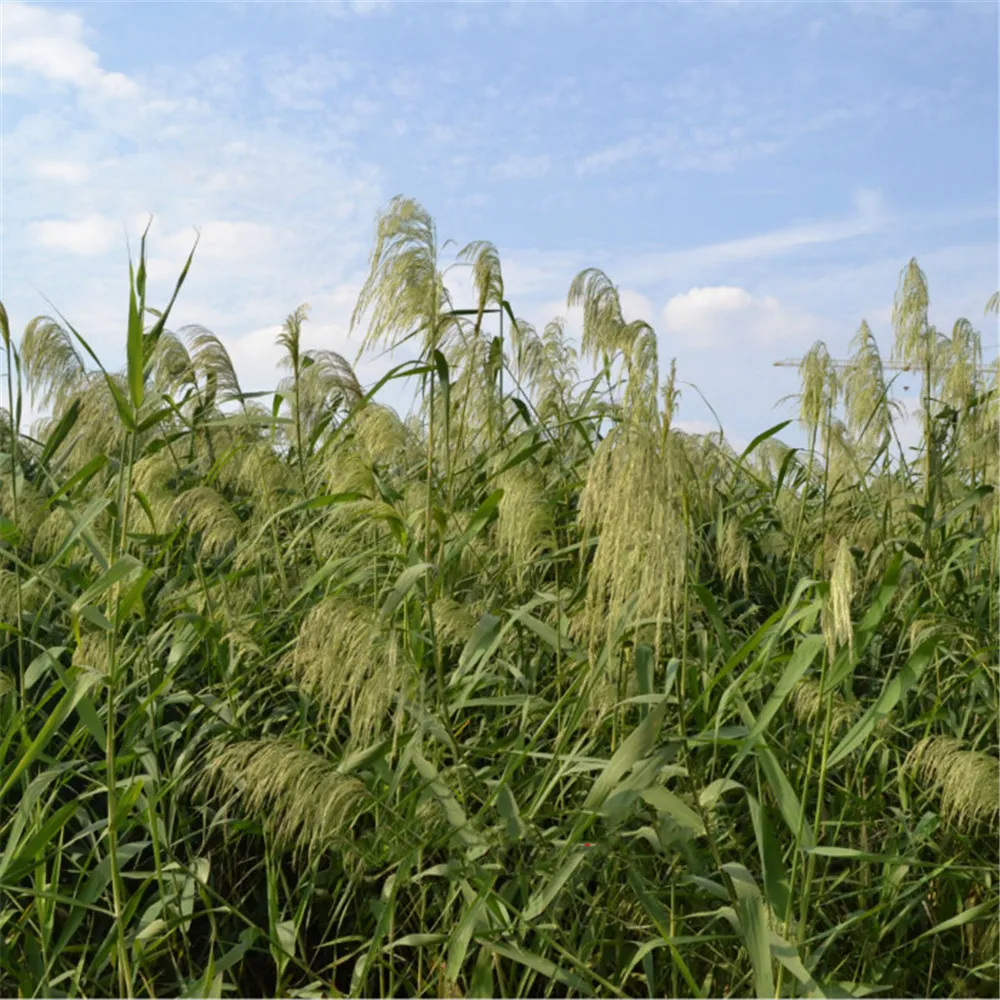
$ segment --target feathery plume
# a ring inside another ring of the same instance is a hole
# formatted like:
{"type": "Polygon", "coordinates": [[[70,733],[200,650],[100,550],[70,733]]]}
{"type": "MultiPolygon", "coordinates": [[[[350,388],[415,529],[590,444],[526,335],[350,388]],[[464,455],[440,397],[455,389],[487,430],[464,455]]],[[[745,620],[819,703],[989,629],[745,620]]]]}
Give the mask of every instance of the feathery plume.
{"type": "Polygon", "coordinates": [[[967,749],[960,739],[941,736],[932,736],[922,739],[910,752],[904,764],[910,774],[919,774],[939,796],[945,817],[960,827],[970,827],[982,822],[995,823],[1000,813],[1000,761],[991,754],[967,749]]]}

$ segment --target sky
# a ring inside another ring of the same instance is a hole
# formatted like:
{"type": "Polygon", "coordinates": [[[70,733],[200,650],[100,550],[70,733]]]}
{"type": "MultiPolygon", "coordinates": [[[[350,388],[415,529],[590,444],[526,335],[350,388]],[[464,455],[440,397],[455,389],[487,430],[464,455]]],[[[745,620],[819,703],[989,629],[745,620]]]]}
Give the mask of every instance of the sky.
{"type": "MultiPolygon", "coordinates": [[[[599,266],[618,285],[627,319],[645,318],[657,331],[663,368],[676,357],[680,380],[698,386],[736,445],[795,412],[777,400],[797,390],[797,373],[772,362],[800,356],[819,338],[840,358],[866,318],[887,354],[892,342],[891,308],[900,272],[914,255],[928,276],[932,321],[947,332],[961,315],[982,330],[987,360],[996,356],[997,326],[983,311],[998,279],[998,4],[893,2],[495,3],[28,3],[0,2],[0,293],[15,332],[56,306],[112,368],[123,364],[129,255],[152,213],[148,245],[151,303],[164,303],[199,231],[202,239],[169,325],[201,324],[229,346],[246,390],[273,388],[278,377],[275,337],[285,317],[303,302],[312,306],[305,342],[356,357],[362,333],[348,331],[355,298],[365,278],[377,213],[397,193],[417,199],[434,217],[440,241],[491,240],[501,252],[507,296],[517,314],[541,326],[560,314],[577,336],[581,319],[565,309],[568,285],[581,268],[599,266]]],[[[685,385],[677,418],[686,430],[709,431],[716,420],[695,389],[685,385]]],[[[458,305],[472,304],[467,278],[459,269],[448,273],[458,305]]],[[[372,383],[391,363],[385,358],[362,361],[358,374],[372,383]]]]}

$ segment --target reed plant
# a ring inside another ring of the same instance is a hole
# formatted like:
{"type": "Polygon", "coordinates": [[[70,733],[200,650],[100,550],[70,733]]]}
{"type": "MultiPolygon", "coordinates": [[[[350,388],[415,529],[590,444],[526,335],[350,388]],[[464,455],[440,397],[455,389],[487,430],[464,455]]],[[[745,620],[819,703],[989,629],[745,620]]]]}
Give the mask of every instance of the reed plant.
{"type": "Polygon", "coordinates": [[[0,994],[15,996],[996,996],[998,992],[998,369],[984,370],[976,328],[960,319],[948,337],[928,325],[928,281],[914,260],[902,271],[892,357],[921,370],[921,444],[909,454],[899,446],[899,411],[871,329],[862,322],[846,369],[817,344],[803,362],[799,412],[808,447],[784,445],[778,423],[737,454],[720,435],[685,434],[672,420],[683,386],[649,323],[625,322],[614,282],[593,268],[573,280],[567,304],[583,306],[583,342],[574,345],[557,319],[538,333],[509,304],[496,248],[474,241],[448,263],[428,212],[400,197],[383,212],[354,321],[364,353],[413,342],[417,354],[366,388],[343,355],[301,347],[307,307],[292,311],[279,334],[286,374],[269,392],[244,390],[222,342],[207,330],[167,328],[195,250],[162,310],[146,303],[146,233],[130,275],[123,372],[109,371],[59,312],[29,321],[18,339],[0,306],[5,402],[0,423],[0,994]],[[448,266],[469,267],[477,301],[458,309],[445,291],[448,266]],[[384,401],[387,384],[416,379],[415,412],[400,416],[384,401]],[[20,419],[26,393],[48,414],[30,430],[20,419]]]}

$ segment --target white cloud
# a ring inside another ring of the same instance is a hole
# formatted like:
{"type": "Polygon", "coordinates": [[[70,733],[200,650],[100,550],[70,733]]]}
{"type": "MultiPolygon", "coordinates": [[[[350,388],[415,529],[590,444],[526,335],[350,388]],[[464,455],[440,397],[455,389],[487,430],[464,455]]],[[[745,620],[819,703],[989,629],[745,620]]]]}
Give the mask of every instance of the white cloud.
{"type": "Polygon", "coordinates": [[[884,201],[880,190],[862,187],[856,190],[854,196],[854,205],[859,219],[879,219],[884,213],[884,201]]]}
{"type": "Polygon", "coordinates": [[[624,319],[628,322],[643,320],[653,325],[655,318],[655,310],[649,298],[631,289],[623,288],[618,291],[624,319]]]}
{"type": "Polygon", "coordinates": [[[705,348],[744,345],[759,347],[785,342],[802,342],[820,336],[823,324],[818,319],[782,303],[772,296],[755,296],[745,289],[731,286],[695,287],[669,300],[663,310],[665,332],[694,346],[705,348]]]}
{"type": "Polygon", "coordinates": [[[641,137],[632,137],[606,147],[579,160],[576,168],[578,173],[583,174],[603,171],[623,162],[633,159],[645,153],[649,146],[648,140],[641,137]]]}
{"type": "MultiPolygon", "coordinates": [[[[196,256],[199,262],[229,262],[240,265],[250,259],[273,257],[280,246],[278,234],[269,226],[247,221],[210,220],[199,226],[200,236],[196,256]]],[[[172,250],[177,255],[189,253],[195,237],[193,230],[177,232],[170,237],[158,239],[156,244],[159,251],[172,250]]]]}
{"type": "Polygon", "coordinates": [[[494,166],[493,171],[494,176],[503,179],[524,179],[541,177],[548,173],[551,167],[551,159],[550,155],[527,156],[514,154],[494,166]]]}
{"type": "Polygon", "coordinates": [[[798,224],[748,237],[676,251],[643,254],[621,260],[622,274],[631,284],[652,284],[681,269],[685,274],[703,274],[729,264],[779,257],[801,248],[847,241],[881,231],[889,221],[884,213],[880,213],[798,224]]]}
{"type": "Polygon", "coordinates": [[[31,224],[30,231],[34,242],[42,248],[60,250],[79,256],[90,257],[102,255],[112,248],[117,240],[123,240],[123,230],[121,224],[108,217],[97,214],[93,214],[82,218],[42,220],[31,224]]]}
{"type": "MultiPolygon", "coordinates": [[[[337,134],[301,134],[282,116],[253,119],[231,103],[250,82],[249,69],[260,70],[237,55],[222,53],[191,66],[152,67],[127,115],[104,99],[96,55],[78,85],[91,87],[79,101],[54,100],[36,85],[24,91],[28,112],[5,127],[5,304],[18,327],[51,307],[38,297],[38,289],[86,336],[108,367],[117,368],[123,360],[127,232],[134,262],[150,211],[155,215],[147,244],[150,302],[158,307],[168,299],[200,229],[194,261],[169,323],[174,328],[201,323],[230,343],[241,378],[255,388],[275,384],[275,356],[267,333],[302,301],[314,304],[316,345],[357,353],[345,335],[370,240],[375,210],[384,200],[374,168],[342,145],[337,134]],[[227,78],[226,66],[234,70],[236,83],[214,86],[210,77],[227,78]],[[341,302],[332,290],[352,287],[350,302],[341,302]]],[[[35,33],[84,32],[79,17],[29,9],[35,33]]],[[[309,88],[327,82],[317,67],[306,66],[313,76],[285,82],[287,97],[304,100],[309,88]]],[[[4,67],[10,65],[9,13],[16,5],[3,3],[4,67]]],[[[25,49],[21,47],[16,72],[27,77],[25,49]]]]}
{"type": "Polygon", "coordinates": [[[38,178],[71,184],[79,184],[87,179],[90,172],[87,165],[74,161],[60,160],[47,160],[37,162],[34,169],[38,178]]]}
{"type": "Polygon", "coordinates": [[[411,70],[401,70],[392,76],[388,83],[388,88],[391,94],[400,100],[411,101],[419,100],[423,95],[424,89],[419,77],[411,70]]]}
{"type": "Polygon", "coordinates": [[[385,14],[389,12],[392,6],[389,0],[351,0],[350,8],[353,12],[360,15],[385,14]]]}
{"type": "Polygon", "coordinates": [[[58,12],[36,5],[9,0],[2,5],[2,32],[0,36],[0,61],[6,73],[20,71],[29,76],[40,77],[53,83],[74,86],[83,91],[92,91],[109,98],[131,97],[137,93],[137,85],[124,74],[102,70],[97,53],[84,42],[84,23],[79,15],[67,12],[58,12]]]}
{"type": "Polygon", "coordinates": [[[718,426],[703,420],[695,419],[691,420],[674,420],[671,426],[688,434],[697,435],[718,434],[718,426]]]}
{"type": "Polygon", "coordinates": [[[264,87],[280,107],[296,110],[318,110],[324,107],[327,96],[343,82],[350,80],[354,74],[352,66],[341,56],[311,54],[303,59],[293,61],[285,55],[268,60],[265,68],[264,87]]]}
{"type": "Polygon", "coordinates": [[[926,24],[927,12],[911,3],[900,0],[880,0],[876,3],[865,0],[849,0],[845,7],[850,13],[888,27],[910,32],[917,32],[926,24]]]}
{"type": "Polygon", "coordinates": [[[809,24],[807,33],[809,40],[815,40],[821,36],[827,29],[827,22],[822,18],[813,19],[809,24]]]}

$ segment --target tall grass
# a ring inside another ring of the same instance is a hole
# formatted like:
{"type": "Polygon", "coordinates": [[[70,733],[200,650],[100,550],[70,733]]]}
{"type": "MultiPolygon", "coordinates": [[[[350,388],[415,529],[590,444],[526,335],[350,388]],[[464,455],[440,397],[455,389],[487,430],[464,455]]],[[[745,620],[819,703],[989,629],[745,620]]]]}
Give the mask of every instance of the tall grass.
{"type": "Polygon", "coordinates": [[[568,302],[584,307],[581,354],[555,321],[538,334],[508,303],[496,249],[477,241],[456,258],[472,270],[478,302],[457,310],[448,298],[434,223],[417,203],[397,198],[383,214],[355,320],[368,350],[415,339],[420,352],[366,390],[342,356],[301,347],[306,308],[294,310],[279,335],[288,373],[272,395],[244,391],[222,342],[202,328],[167,328],[191,258],[161,312],[146,304],[145,233],[130,281],[124,372],[106,372],[82,336],[61,316],[33,319],[18,343],[0,310],[6,368],[0,466],[0,992],[4,995],[784,996],[825,995],[997,996],[998,370],[983,371],[977,331],[962,319],[948,338],[929,325],[927,280],[913,260],[897,292],[895,356],[922,371],[922,440],[914,458],[900,449],[890,382],[864,323],[846,371],[818,344],[803,363],[800,415],[810,446],[787,448],[773,426],[737,455],[719,435],[686,435],[672,424],[680,384],[647,323],[625,323],[614,283],[593,269],[574,280],[568,302]],[[399,379],[419,379],[421,405],[405,420],[378,399],[399,379]],[[51,413],[31,434],[20,425],[25,392],[51,413]]]}

